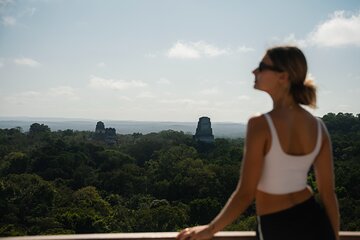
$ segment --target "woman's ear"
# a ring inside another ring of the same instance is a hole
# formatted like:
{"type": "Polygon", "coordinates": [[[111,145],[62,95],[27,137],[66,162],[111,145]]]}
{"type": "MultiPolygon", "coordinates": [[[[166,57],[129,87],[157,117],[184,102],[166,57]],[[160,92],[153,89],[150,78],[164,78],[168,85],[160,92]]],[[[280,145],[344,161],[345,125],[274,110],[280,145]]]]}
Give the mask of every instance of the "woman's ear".
{"type": "Polygon", "coordinates": [[[287,72],[283,72],[279,73],[279,82],[283,85],[288,85],[290,84],[289,75],[287,72]]]}

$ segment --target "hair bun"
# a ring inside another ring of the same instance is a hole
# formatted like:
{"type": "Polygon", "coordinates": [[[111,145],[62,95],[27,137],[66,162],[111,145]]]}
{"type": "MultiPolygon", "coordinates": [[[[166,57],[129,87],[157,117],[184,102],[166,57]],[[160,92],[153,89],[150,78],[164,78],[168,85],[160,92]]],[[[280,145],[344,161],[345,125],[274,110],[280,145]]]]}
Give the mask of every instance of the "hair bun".
{"type": "Polygon", "coordinates": [[[296,84],[292,84],[290,90],[293,96],[295,101],[301,104],[311,106],[309,107],[316,108],[316,87],[312,79],[308,79],[303,82],[304,83],[296,84]]]}

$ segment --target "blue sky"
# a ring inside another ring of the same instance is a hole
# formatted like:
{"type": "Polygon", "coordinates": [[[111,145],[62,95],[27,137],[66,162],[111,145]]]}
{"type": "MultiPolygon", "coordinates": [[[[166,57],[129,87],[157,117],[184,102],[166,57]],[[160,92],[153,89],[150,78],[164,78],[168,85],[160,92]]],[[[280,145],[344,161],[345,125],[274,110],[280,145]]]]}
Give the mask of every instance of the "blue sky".
{"type": "Polygon", "coordinates": [[[199,0],[195,1],[149,0],[125,0],[121,1],[99,0],[34,0],[22,1],[0,0],[0,117],[58,117],[108,120],[195,121],[202,116],[209,116],[214,122],[246,122],[252,115],[268,111],[272,108],[270,96],[253,89],[254,78],[251,72],[261,59],[267,48],[282,44],[298,45],[305,52],[309,66],[309,75],[318,86],[318,108],[310,111],[318,116],[331,112],[343,112],[360,113],[360,0],[293,1],[237,0],[199,0]]]}

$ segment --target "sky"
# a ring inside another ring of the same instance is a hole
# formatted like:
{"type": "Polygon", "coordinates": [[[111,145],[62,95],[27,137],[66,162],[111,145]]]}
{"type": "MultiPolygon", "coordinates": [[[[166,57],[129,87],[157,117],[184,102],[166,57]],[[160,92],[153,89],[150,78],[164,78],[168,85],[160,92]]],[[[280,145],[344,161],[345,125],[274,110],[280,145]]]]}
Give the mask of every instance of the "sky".
{"type": "Polygon", "coordinates": [[[202,116],[209,116],[212,122],[246,122],[253,115],[270,111],[272,107],[271,98],[265,93],[253,89],[254,77],[252,73],[268,48],[285,44],[299,46],[306,55],[309,69],[309,78],[313,79],[318,88],[318,109],[308,110],[318,117],[330,112],[360,113],[360,0],[305,0],[301,1],[265,0],[120,0],[21,0],[0,0],[0,117],[16,118],[20,117],[67,118],[106,120],[167,121],[195,122],[202,116]]]}

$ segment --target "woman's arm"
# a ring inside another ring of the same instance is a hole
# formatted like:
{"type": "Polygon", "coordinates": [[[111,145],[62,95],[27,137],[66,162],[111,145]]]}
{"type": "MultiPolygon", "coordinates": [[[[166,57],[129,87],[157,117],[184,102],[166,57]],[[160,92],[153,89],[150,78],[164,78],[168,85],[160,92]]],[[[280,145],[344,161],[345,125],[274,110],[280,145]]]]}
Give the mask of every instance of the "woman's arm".
{"type": "Polygon", "coordinates": [[[251,118],[248,123],[246,139],[244,150],[244,154],[240,178],[237,187],[222,210],[214,220],[210,224],[213,233],[218,232],[231,223],[242,213],[243,213],[254,200],[257,187],[262,172],[264,153],[265,142],[264,125],[265,120],[263,116],[251,118]]]}
{"type": "Polygon", "coordinates": [[[181,240],[184,239],[207,239],[212,237],[216,233],[232,222],[244,211],[245,211],[252,202],[254,200],[258,182],[261,176],[265,144],[265,133],[264,129],[266,126],[265,120],[263,116],[259,116],[250,119],[248,123],[244,154],[240,178],[237,186],[235,190],[220,213],[219,213],[209,225],[188,228],[184,230],[178,235],[177,239],[181,240]]]}
{"type": "Polygon", "coordinates": [[[322,124],[323,141],[321,150],[314,164],[314,168],[316,177],[316,181],[319,192],[320,198],[325,208],[327,214],[329,218],[337,240],[339,239],[340,221],[339,210],[337,198],[335,192],[335,186],[333,165],[333,161],[332,148],[330,139],[329,134],[324,124],[322,124]]]}

